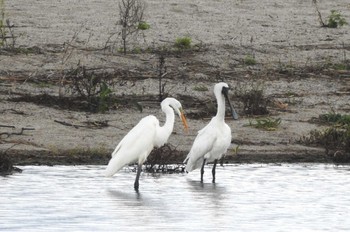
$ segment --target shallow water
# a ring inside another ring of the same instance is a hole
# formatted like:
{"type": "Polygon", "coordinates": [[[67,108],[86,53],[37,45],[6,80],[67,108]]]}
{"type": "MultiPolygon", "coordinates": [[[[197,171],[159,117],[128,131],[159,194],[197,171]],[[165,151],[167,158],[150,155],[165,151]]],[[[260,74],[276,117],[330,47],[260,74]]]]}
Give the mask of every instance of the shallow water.
{"type": "Polygon", "coordinates": [[[291,164],[273,165],[252,164],[250,165],[233,165],[217,168],[217,184],[211,184],[210,167],[206,169],[204,184],[199,183],[199,170],[186,174],[151,175],[143,173],[140,180],[140,192],[136,193],[133,189],[135,173],[126,169],[109,178],[103,176],[104,166],[23,166],[23,173],[0,178],[0,231],[150,231],[164,230],[169,231],[314,231],[350,231],[350,196],[349,192],[350,182],[350,167],[319,164],[291,164]]]}

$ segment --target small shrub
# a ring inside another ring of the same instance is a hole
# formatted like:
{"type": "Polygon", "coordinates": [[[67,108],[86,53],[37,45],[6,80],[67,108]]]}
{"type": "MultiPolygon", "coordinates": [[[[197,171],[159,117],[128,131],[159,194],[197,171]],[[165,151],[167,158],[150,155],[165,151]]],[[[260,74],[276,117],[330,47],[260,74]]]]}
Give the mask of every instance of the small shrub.
{"type": "Polygon", "coordinates": [[[339,11],[335,10],[331,10],[331,16],[330,14],[327,18],[327,22],[325,23],[324,24],[320,10],[319,11],[317,0],[312,0],[313,3],[317,12],[319,21],[321,26],[324,27],[335,28],[343,26],[348,24],[343,16],[341,15],[339,11]]]}
{"type": "Polygon", "coordinates": [[[325,148],[328,155],[332,156],[333,160],[337,162],[350,162],[350,115],[342,115],[334,113],[328,114],[321,114],[318,119],[318,121],[329,124],[331,126],[323,130],[314,130],[310,131],[309,135],[302,137],[299,141],[300,143],[308,145],[320,146],[325,148]]]}
{"type": "Polygon", "coordinates": [[[136,54],[141,54],[142,53],[142,49],[138,47],[134,48],[133,48],[132,52],[136,54]]]}
{"type": "Polygon", "coordinates": [[[72,94],[76,94],[83,99],[86,99],[87,102],[91,111],[105,112],[108,108],[108,101],[112,92],[109,87],[112,83],[107,73],[96,73],[92,71],[87,70],[83,65],[78,64],[76,69],[71,70],[66,73],[66,77],[70,84],[69,83],[68,89],[71,90],[72,94]]]}
{"type": "Polygon", "coordinates": [[[99,102],[98,107],[98,111],[103,113],[107,111],[109,107],[108,101],[112,92],[112,91],[108,86],[105,81],[100,84],[99,102]]]}
{"type": "Polygon", "coordinates": [[[250,55],[247,55],[244,59],[244,64],[249,66],[250,65],[256,65],[257,63],[254,57],[250,55]]]}
{"type": "Polygon", "coordinates": [[[347,25],[347,23],[345,19],[340,13],[339,11],[335,10],[331,10],[331,14],[332,15],[328,16],[326,26],[332,28],[343,27],[341,26],[347,25]]]}
{"type": "Polygon", "coordinates": [[[338,70],[350,70],[350,64],[344,63],[335,63],[330,65],[333,69],[338,70]]]}
{"type": "Polygon", "coordinates": [[[328,151],[340,150],[344,150],[350,153],[350,126],[348,126],[345,129],[332,126],[323,130],[314,130],[310,131],[309,135],[301,138],[300,141],[301,142],[308,145],[318,145],[324,147],[328,151]]]}
{"type": "Polygon", "coordinates": [[[350,115],[343,115],[333,112],[332,113],[324,114],[319,115],[319,119],[321,123],[322,122],[328,123],[337,127],[341,127],[344,128],[350,126],[350,115]]]}
{"type": "Polygon", "coordinates": [[[203,92],[208,91],[208,88],[206,86],[202,85],[198,86],[193,87],[193,90],[196,91],[203,92]]]}
{"type": "Polygon", "coordinates": [[[177,38],[175,42],[175,47],[182,49],[187,49],[191,48],[192,39],[189,37],[180,37],[182,38],[177,38]]]}
{"type": "Polygon", "coordinates": [[[242,101],[243,105],[243,110],[246,115],[265,115],[269,113],[268,108],[267,110],[268,100],[264,95],[264,90],[262,86],[258,84],[251,84],[251,86],[246,87],[236,88],[234,92],[236,97],[240,99],[242,101]]]}
{"type": "Polygon", "coordinates": [[[150,25],[146,22],[143,21],[138,24],[138,29],[141,30],[146,30],[150,29],[150,25]]]}

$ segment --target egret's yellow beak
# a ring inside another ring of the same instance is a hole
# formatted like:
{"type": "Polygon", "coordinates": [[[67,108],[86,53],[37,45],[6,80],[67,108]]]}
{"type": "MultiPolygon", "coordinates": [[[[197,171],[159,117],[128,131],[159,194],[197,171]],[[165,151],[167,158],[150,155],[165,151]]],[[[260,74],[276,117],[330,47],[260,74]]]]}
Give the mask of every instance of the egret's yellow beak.
{"type": "Polygon", "coordinates": [[[184,112],[181,108],[180,110],[180,115],[182,122],[184,126],[184,129],[187,133],[188,129],[188,126],[185,115],[184,116],[184,112]]]}

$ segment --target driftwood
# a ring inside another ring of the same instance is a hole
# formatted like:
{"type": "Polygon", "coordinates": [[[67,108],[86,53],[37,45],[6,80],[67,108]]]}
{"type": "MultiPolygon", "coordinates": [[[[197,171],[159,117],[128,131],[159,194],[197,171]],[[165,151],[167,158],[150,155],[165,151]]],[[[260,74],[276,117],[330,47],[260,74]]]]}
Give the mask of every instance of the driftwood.
{"type": "MultiPolygon", "coordinates": [[[[1,132],[0,134],[0,138],[3,134],[4,135],[8,136],[5,138],[8,138],[13,135],[22,135],[24,131],[29,130],[35,130],[35,128],[22,127],[19,132],[1,132]]],[[[10,128],[14,129],[17,127],[10,125],[0,125],[0,127],[10,128]]]]}
{"type": "Polygon", "coordinates": [[[69,123],[64,121],[54,120],[54,122],[61,124],[65,126],[69,126],[73,127],[77,129],[81,127],[90,128],[97,128],[99,129],[104,127],[108,127],[108,121],[92,121],[82,122],[86,124],[87,125],[80,125],[69,123]]]}
{"type": "Polygon", "coordinates": [[[55,122],[66,126],[70,126],[73,127],[77,129],[80,127],[83,127],[79,125],[75,125],[67,122],[56,120],[53,121],[55,122]]]}

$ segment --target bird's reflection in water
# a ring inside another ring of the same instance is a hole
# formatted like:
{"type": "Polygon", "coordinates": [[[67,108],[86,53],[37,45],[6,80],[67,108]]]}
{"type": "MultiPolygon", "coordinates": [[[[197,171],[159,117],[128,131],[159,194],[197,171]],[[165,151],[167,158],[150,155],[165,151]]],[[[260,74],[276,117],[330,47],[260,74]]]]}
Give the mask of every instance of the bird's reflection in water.
{"type": "Polygon", "coordinates": [[[138,201],[142,201],[142,193],[141,195],[140,191],[130,191],[130,192],[115,190],[108,190],[108,195],[109,195],[115,199],[129,201],[134,200],[138,201]]]}
{"type": "Polygon", "coordinates": [[[192,193],[196,198],[199,203],[207,204],[208,208],[210,206],[217,208],[222,207],[222,202],[226,193],[226,191],[225,187],[217,183],[205,183],[198,181],[187,179],[187,182],[190,187],[190,190],[192,193]]]}

